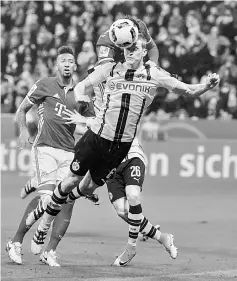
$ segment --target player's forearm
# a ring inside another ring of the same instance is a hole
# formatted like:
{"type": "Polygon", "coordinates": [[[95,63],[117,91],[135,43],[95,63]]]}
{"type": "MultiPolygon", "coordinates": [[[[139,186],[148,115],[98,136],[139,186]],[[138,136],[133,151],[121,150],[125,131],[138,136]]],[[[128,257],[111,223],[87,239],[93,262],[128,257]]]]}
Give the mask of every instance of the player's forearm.
{"type": "Polygon", "coordinates": [[[88,89],[86,88],[90,86],[88,84],[88,80],[87,78],[77,84],[74,89],[74,94],[76,102],[84,101],[85,102],[90,102],[90,99],[86,90],[88,89]]]}
{"type": "Polygon", "coordinates": [[[32,106],[32,102],[31,104],[26,97],[22,102],[16,113],[15,119],[20,129],[20,131],[25,130],[27,130],[26,118],[26,114],[32,106]]]}
{"type": "Polygon", "coordinates": [[[150,60],[156,63],[157,65],[159,57],[159,52],[157,47],[155,43],[153,42],[155,41],[153,41],[149,43],[148,54],[148,56],[149,60],[150,60]]]}
{"type": "Polygon", "coordinates": [[[200,96],[209,90],[211,88],[206,84],[195,84],[191,85],[188,85],[188,91],[184,94],[187,96],[198,97],[200,96]]]}
{"type": "Polygon", "coordinates": [[[193,85],[187,84],[180,82],[173,90],[174,93],[180,95],[182,95],[188,97],[196,97],[200,96],[206,92],[211,88],[206,84],[195,84],[193,85]]]}
{"type": "Polygon", "coordinates": [[[26,118],[26,112],[22,110],[20,110],[16,112],[16,121],[20,129],[20,131],[27,129],[26,118]]]}

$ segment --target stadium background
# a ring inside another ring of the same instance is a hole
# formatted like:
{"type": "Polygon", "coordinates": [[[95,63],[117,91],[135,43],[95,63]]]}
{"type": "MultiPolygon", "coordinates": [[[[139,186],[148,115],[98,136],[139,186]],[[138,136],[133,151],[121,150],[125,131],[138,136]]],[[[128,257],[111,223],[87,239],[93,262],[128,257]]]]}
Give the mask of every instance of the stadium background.
{"type": "Polygon", "coordinates": [[[237,207],[236,200],[237,190],[236,186],[237,172],[236,120],[237,106],[236,88],[237,78],[236,56],[237,52],[237,1],[187,1],[183,2],[117,1],[54,1],[1,1],[1,177],[1,250],[2,280],[114,280],[172,280],[227,280],[237,276],[236,247],[237,226],[236,221],[237,207]],[[145,21],[160,51],[159,64],[167,70],[178,75],[184,82],[195,83],[204,80],[209,71],[217,71],[221,77],[220,87],[210,91],[200,99],[192,100],[183,99],[161,89],[162,95],[156,99],[147,112],[141,130],[141,135],[147,159],[147,175],[142,199],[145,213],[153,223],[160,223],[163,229],[174,233],[180,252],[179,258],[175,261],[171,261],[163,250],[151,240],[146,243],[139,243],[138,254],[129,267],[122,269],[113,268],[109,266],[125,244],[127,235],[127,226],[117,218],[109,203],[105,187],[98,190],[102,205],[95,207],[84,200],[77,202],[71,225],[65,238],[58,249],[61,259],[62,269],[56,271],[40,264],[37,258],[30,253],[30,242],[34,229],[27,236],[24,245],[24,265],[19,267],[9,262],[4,247],[7,239],[13,235],[25,206],[32,196],[24,201],[19,199],[19,192],[29,175],[30,164],[29,159],[30,147],[19,152],[17,148],[15,123],[12,115],[34,82],[42,77],[54,75],[55,71],[53,65],[55,60],[57,47],[63,44],[69,44],[75,48],[78,66],[78,71],[74,77],[75,81],[80,81],[86,75],[86,71],[96,60],[94,49],[96,40],[101,33],[106,30],[115,19],[123,15],[124,11],[145,21]]]}

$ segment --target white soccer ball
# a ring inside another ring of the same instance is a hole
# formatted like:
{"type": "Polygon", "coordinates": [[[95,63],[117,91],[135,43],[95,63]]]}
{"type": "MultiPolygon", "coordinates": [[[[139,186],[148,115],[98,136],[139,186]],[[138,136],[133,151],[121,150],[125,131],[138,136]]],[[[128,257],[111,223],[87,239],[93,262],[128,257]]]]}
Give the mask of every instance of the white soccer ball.
{"type": "Polygon", "coordinates": [[[109,37],[110,39],[117,47],[122,48],[126,48],[130,47],[137,41],[139,32],[137,27],[131,20],[127,19],[117,19],[111,26],[109,30],[109,37]]]}

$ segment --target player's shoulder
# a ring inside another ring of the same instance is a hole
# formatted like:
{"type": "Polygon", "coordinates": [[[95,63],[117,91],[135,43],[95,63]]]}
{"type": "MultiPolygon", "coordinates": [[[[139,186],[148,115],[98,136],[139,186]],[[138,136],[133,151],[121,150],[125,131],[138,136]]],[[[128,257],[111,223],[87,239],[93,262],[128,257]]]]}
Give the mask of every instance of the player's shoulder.
{"type": "Polygon", "coordinates": [[[110,40],[109,35],[109,30],[106,31],[102,34],[100,36],[97,41],[96,46],[102,46],[114,49],[116,48],[112,41],[110,40]]]}
{"type": "Polygon", "coordinates": [[[56,77],[46,77],[39,79],[35,84],[38,86],[42,85],[46,86],[50,85],[54,82],[56,81],[56,77]]]}
{"type": "Polygon", "coordinates": [[[100,75],[102,72],[105,77],[109,76],[112,71],[113,71],[117,64],[112,60],[110,61],[109,61],[105,63],[100,64],[96,64],[93,68],[89,69],[88,72],[89,76],[91,73],[93,76],[96,75],[100,75]]]}
{"type": "Polygon", "coordinates": [[[156,74],[160,76],[167,76],[171,77],[171,74],[170,73],[159,66],[155,65],[157,66],[152,66],[154,65],[150,66],[150,69],[151,73],[156,74]]]}

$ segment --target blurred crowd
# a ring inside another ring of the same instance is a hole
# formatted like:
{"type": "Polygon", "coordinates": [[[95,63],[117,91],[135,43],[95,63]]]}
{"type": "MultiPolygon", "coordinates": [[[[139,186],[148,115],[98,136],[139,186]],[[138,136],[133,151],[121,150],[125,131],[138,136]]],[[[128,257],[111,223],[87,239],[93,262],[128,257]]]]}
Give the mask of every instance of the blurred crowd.
{"type": "Polygon", "coordinates": [[[170,72],[177,74],[181,80],[187,83],[199,83],[204,81],[210,72],[220,73],[221,81],[219,86],[197,99],[189,99],[177,96],[163,88],[157,90],[159,94],[147,111],[147,120],[164,120],[174,117],[181,119],[189,118],[196,119],[204,118],[213,119],[217,118],[228,119],[237,119],[237,1],[123,1],[118,1],[1,1],[1,113],[14,113],[34,82],[43,77],[56,75],[54,64],[58,47],[66,44],[74,47],[78,69],[74,76],[75,82],[81,81],[87,74],[87,69],[91,67],[96,61],[95,45],[99,35],[108,29],[114,20],[128,14],[141,19],[147,24],[150,33],[160,52],[159,65],[170,72]]]}

